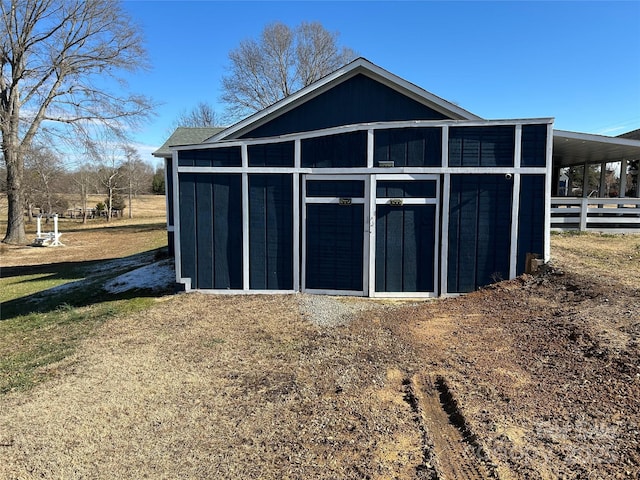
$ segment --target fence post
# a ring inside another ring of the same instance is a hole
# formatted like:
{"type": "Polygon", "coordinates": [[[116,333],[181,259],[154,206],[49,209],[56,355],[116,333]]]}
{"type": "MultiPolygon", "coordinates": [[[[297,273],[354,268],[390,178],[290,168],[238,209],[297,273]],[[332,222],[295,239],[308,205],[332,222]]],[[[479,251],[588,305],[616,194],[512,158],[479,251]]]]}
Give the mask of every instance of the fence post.
{"type": "Polygon", "coordinates": [[[588,202],[588,198],[584,197],[580,199],[581,212],[580,210],[580,231],[586,231],[587,229],[587,224],[588,202]]]}

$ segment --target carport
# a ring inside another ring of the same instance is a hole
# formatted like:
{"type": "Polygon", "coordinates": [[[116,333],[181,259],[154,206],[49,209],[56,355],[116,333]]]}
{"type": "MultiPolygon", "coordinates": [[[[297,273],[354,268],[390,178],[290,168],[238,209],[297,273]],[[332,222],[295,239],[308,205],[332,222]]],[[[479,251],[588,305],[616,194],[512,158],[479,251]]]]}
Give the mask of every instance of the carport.
{"type": "Polygon", "coordinates": [[[568,230],[622,232],[640,231],[640,189],[638,179],[638,162],[640,158],[640,129],[618,137],[612,137],[559,130],[553,130],[553,181],[551,205],[551,228],[557,230],[568,230]]]}

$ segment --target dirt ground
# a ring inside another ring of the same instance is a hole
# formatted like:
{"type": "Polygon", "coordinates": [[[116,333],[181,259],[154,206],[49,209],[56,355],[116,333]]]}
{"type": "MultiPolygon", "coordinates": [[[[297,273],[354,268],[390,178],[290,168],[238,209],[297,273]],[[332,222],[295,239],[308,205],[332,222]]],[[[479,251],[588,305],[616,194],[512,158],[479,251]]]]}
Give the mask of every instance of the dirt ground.
{"type": "Polygon", "coordinates": [[[623,239],[591,236],[553,236],[553,267],[535,276],[524,276],[462,297],[412,303],[334,298],[337,306],[363,302],[365,311],[354,310],[352,322],[330,327],[318,326],[304,307],[304,295],[260,296],[177,295],[158,298],[155,306],[141,314],[111,319],[72,357],[50,368],[53,379],[28,392],[6,394],[0,400],[0,478],[225,478],[339,479],[490,478],[512,479],[593,478],[640,478],[640,284],[640,235],[623,239]]]}

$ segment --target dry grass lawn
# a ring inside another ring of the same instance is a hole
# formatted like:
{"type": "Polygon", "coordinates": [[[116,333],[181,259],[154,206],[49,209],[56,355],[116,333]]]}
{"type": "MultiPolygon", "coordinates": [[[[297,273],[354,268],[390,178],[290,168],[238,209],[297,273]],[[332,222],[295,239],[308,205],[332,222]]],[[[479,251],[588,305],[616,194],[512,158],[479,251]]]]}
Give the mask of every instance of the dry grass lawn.
{"type": "MultiPolygon", "coordinates": [[[[361,301],[366,309],[341,326],[320,327],[302,310],[303,295],[237,296],[191,294],[158,297],[142,311],[112,316],[93,331],[72,356],[46,367],[49,380],[27,391],[13,391],[0,397],[0,479],[64,478],[377,479],[452,478],[639,478],[640,462],[637,440],[640,429],[640,350],[640,236],[553,235],[554,269],[537,277],[526,276],[461,298],[409,303],[334,298],[337,309],[361,301]],[[448,427],[458,432],[459,440],[437,434],[448,427]]],[[[94,247],[101,244],[108,259],[114,242],[126,250],[128,242],[146,235],[138,224],[112,238],[105,232],[96,232],[94,247]]],[[[78,237],[69,236],[70,245],[92,231],[78,231],[78,237]]]]}

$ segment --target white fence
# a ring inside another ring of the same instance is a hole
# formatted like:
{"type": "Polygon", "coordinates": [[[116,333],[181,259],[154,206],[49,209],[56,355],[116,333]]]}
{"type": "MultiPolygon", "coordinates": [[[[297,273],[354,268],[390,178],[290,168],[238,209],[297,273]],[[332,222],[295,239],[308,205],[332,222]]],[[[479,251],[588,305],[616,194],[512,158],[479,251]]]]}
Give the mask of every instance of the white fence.
{"type": "Polygon", "coordinates": [[[640,233],[640,198],[587,198],[551,197],[551,229],[560,231],[567,230],[594,231],[616,233],[630,233],[635,232],[640,233]]]}

